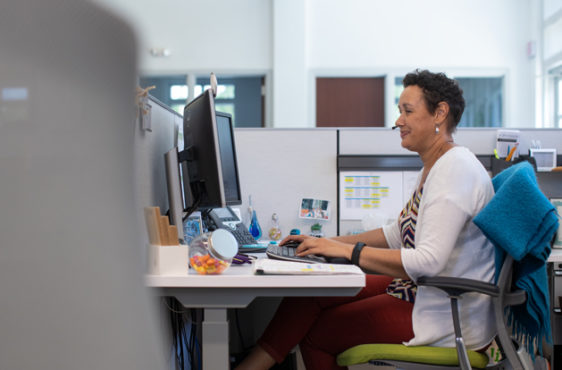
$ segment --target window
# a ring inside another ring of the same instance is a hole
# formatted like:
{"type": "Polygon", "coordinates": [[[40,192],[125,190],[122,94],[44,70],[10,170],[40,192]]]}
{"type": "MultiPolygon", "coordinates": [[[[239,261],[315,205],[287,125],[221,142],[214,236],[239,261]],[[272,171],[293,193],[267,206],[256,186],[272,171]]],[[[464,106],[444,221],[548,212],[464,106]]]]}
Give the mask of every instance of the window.
{"type": "MultiPolygon", "coordinates": [[[[223,78],[218,75],[217,95],[215,99],[215,110],[231,114],[236,127],[264,127],[264,99],[262,95],[264,80],[264,76],[235,77],[223,78]]],[[[187,83],[187,75],[179,75],[175,76],[147,76],[140,78],[140,86],[144,88],[151,86],[156,86],[150,92],[150,94],[179,113],[183,115],[183,110],[187,101],[193,98],[189,96],[189,89],[187,83]]],[[[199,96],[202,92],[210,87],[208,76],[197,78],[195,86],[193,86],[194,96],[199,96]]]]}
{"type": "MultiPolygon", "coordinates": [[[[236,88],[235,84],[225,84],[219,83],[217,86],[217,94],[215,98],[215,110],[225,113],[228,113],[232,115],[232,120],[235,124],[236,120],[235,104],[236,92],[236,88]]],[[[194,91],[194,95],[197,96],[201,94],[205,90],[209,89],[211,85],[196,84],[194,91]]]]}
{"type": "MultiPolygon", "coordinates": [[[[463,91],[463,95],[465,99],[465,109],[458,127],[501,127],[503,122],[503,77],[471,77],[467,78],[455,78],[463,91]]],[[[395,77],[394,100],[397,106],[400,95],[403,90],[402,82],[403,77],[395,77]]],[[[397,108],[394,111],[393,123],[398,118],[399,114],[397,108]]]]}
{"type": "Polygon", "coordinates": [[[491,78],[456,78],[463,91],[464,98],[466,103],[464,112],[458,127],[501,127],[502,123],[503,77],[493,77],[491,78]]]}
{"type": "MultiPolygon", "coordinates": [[[[233,118],[233,122],[236,127],[264,127],[264,98],[262,95],[264,80],[264,76],[232,77],[218,77],[217,95],[215,99],[215,109],[218,111],[231,114],[233,118]]],[[[209,87],[209,77],[197,78],[194,95],[196,96],[209,87]]]]}

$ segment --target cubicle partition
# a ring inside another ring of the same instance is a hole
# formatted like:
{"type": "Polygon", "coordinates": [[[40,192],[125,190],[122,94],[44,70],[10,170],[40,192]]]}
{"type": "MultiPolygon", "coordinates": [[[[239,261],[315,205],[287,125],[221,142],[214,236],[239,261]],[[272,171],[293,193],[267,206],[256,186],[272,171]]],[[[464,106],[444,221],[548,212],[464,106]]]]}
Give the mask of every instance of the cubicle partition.
{"type": "MultiPolygon", "coordinates": [[[[319,223],[325,236],[348,234],[365,228],[362,220],[384,222],[384,217],[378,217],[383,209],[391,214],[386,218],[395,218],[414,184],[422,164],[417,155],[402,148],[398,132],[383,128],[361,129],[255,129],[241,128],[235,130],[235,134],[240,180],[243,202],[238,208],[245,223],[249,223],[249,202],[250,196],[265,238],[271,225],[271,217],[274,212],[278,215],[283,237],[292,229],[298,228],[303,233],[310,233],[312,224],[319,223]],[[300,211],[302,198],[328,200],[330,205],[328,219],[301,218],[300,211]],[[354,204],[349,202],[348,193],[361,195],[362,181],[368,181],[369,192],[377,187],[377,196],[367,193],[369,197],[381,199],[370,199],[373,203],[354,204]]],[[[183,122],[181,116],[151,99],[152,108],[151,113],[152,131],[143,130],[140,122],[135,122],[135,189],[138,211],[138,221],[144,224],[142,207],[149,205],[159,205],[164,213],[168,206],[163,155],[177,143],[178,130],[183,122]]],[[[492,155],[496,140],[496,129],[459,129],[454,136],[456,143],[470,148],[492,175],[492,155]]],[[[540,140],[543,146],[562,152],[562,143],[559,130],[521,130],[520,153],[526,153],[532,140],[540,140]]],[[[539,184],[549,197],[562,197],[560,174],[538,173],[539,184]]],[[[553,323],[555,346],[559,346],[562,336],[557,328],[560,324],[560,313],[554,313],[553,323]]],[[[556,297],[558,288],[553,287],[551,294],[556,297]]],[[[554,268],[562,270],[562,264],[558,263],[554,268]]],[[[561,308],[553,302],[553,308],[561,308]]]]}
{"type": "MultiPolygon", "coordinates": [[[[138,225],[138,230],[146,230],[143,207],[158,206],[164,215],[169,207],[164,154],[177,145],[179,129],[183,123],[183,117],[155,98],[149,96],[144,105],[144,114],[140,110],[135,121],[132,126],[132,135],[134,135],[134,188],[135,204],[137,211],[135,215],[135,221],[138,225]]],[[[144,266],[148,266],[148,247],[148,233],[144,232],[139,239],[145,243],[141,246],[144,266]]]]}
{"type": "MultiPolygon", "coordinates": [[[[331,128],[327,129],[236,129],[236,137],[243,201],[240,207],[244,221],[248,222],[248,201],[250,194],[263,229],[268,229],[272,212],[279,215],[284,236],[293,227],[309,233],[312,221],[298,218],[298,202],[303,197],[311,197],[329,200],[331,204],[331,219],[322,223],[325,236],[360,231],[363,227],[360,217],[346,209],[341,194],[343,190],[342,179],[346,172],[352,172],[349,182],[357,172],[402,172],[402,189],[395,193],[408,193],[408,184],[412,183],[422,164],[416,154],[401,147],[398,132],[383,128],[331,128]]],[[[455,142],[470,149],[491,173],[492,167],[492,154],[496,144],[496,129],[486,128],[459,128],[454,135],[455,142]]],[[[562,131],[554,129],[521,129],[519,151],[523,154],[527,154],[533,140],[539,140],[544,148],[554,148],[562,154],[562,140],[559,140],[562,131]]],[[[399,186],[394,173],[388,180],[391,185],[399,186]]],[[[370,212],[376,215],[378,207],[372,207],[370,212]]],[[[397,213],[402,205],[390,213],[397,213]]]]}
{"type": "Polygon", "coordinates": [[[297,228],[303,233],[310,234],[312,224],[320,223],[324,235],[336,235],[337,228],[337,129],[263,129],[237,129],[235,135],[243,203],[240,208],[243,221],[248,225],[249,221],[248,209],[250,196],[265,238],[267,238],[267,231],[271,226],[272,213],[278,214],[283,237],[288,235],[291,229],[297,228]],[[327,220],[300,217],[299,211],[302,198],[325,200],[330,201],[329,216],[327,220]]]}

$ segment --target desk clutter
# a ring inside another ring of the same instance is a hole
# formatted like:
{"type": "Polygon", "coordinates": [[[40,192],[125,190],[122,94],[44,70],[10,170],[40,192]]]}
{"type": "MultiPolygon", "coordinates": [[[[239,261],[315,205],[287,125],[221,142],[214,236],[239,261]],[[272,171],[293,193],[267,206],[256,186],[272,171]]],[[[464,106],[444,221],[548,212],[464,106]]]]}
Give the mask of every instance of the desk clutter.
{"type": "Polygon", "coordinates": [[[188,245],[179,244],[177,226],[169,224],[168,216],[162,216],[159,207],[145,207],[144,210],[146,223],[149,239],[148,253],[149,267],[149,273],[159,275],[185,275],[188,268],[187,263],[188,245]]]}

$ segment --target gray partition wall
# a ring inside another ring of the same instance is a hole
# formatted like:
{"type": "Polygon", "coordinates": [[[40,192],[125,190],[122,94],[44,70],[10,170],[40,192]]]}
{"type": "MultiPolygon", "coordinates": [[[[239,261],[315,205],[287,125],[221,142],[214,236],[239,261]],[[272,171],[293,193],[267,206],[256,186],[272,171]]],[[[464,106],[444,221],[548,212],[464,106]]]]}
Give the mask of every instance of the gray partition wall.
{"type": "MultiPolygon", "coordinates": [[[[236,140],[244,204],[240,207],[244,221],[248,222],[248,196],[252,194],[253,206],[257,211],[262,229],[269,228],[271,214],[275,211],[279,214],[284,235],[293,227],[298,227],[308,233],[312,222],[297,218],[298,199],[304,197],[324,197],[332,202],[332,219],[324,225],[325,235],[345,234],[351,231],[361,229],[361,221],[340,220],[339,225],[335,220],[338,210],[338,169],[366,171],[373,170],[404,171],[416,171],[422,166],[416,154],[401,147],[399,133],[387,128],[335,128],[331,129],[236,129],[236,140]]],[[[455,142],[472,150],[489,171],[491,167],[491,156],[495,147],[496,129],[465,129],[459,128],[454,136],[455,142]]],[[[520,153],[527,153],[532,140],[540,140],[543,148],[556,148],[558,153],[562,153],[562,130],[552,129],[520,129],[520,153]]]]}
{"type": "Polygon", "coordinates": [[[337,234],[337,129],[237,129],[235,135],[243,203],[240,208],[244,222],[248,224],[249,218],[248,209],[250,196],[252,196],[252,206],[256,210],[264,235],[270,227],[272,213],[278,213],[283,236],[288,235],[291,228],[298,228],[303,233],[310,233],[310,228],[314,223],[319,222],[325,235],[332,236],[337,234]],[[299,218],[299,206],[302,198],[329,200],[331,207],[331,216],[328,221],[318,221],[299,218]]]}
{"type": "Polygon", "coordinates": [[[135,203],[136,207],[135,220],[139,228],[142,232],[139,238],[143,241],[143,245],[139,246],[139,251],[143,257],[143,264],[148,267],[147,254],[148,235],[146,229],[143,208],[150,206],[159,206],[162,214],[166,214],[169,207],[164,154],[175,146],[178,141],[178,133],[183,121],[183,117],[150,95],[147,102],[147,113],[141,117],[140,113],[131,128],[131,134],[134,138],[134,189],[135,203]],[[150,130],[144,129],[143,121],[150,122],[150,130]]]}

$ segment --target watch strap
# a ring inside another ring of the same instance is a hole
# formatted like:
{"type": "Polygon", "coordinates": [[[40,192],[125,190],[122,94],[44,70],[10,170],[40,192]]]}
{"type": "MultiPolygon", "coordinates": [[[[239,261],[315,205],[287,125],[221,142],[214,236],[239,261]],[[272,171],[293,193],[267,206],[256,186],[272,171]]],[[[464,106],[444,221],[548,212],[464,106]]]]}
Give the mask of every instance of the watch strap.
{"type": "Polygon", "coordinates": [[[351,263],[357,266],[359,266],[359,260],[360,254],[362,250],[365,245],[365,243],[361,242],[357,242],[359,243],[356,243],[353,249],[351,259],[351,263]]]}

